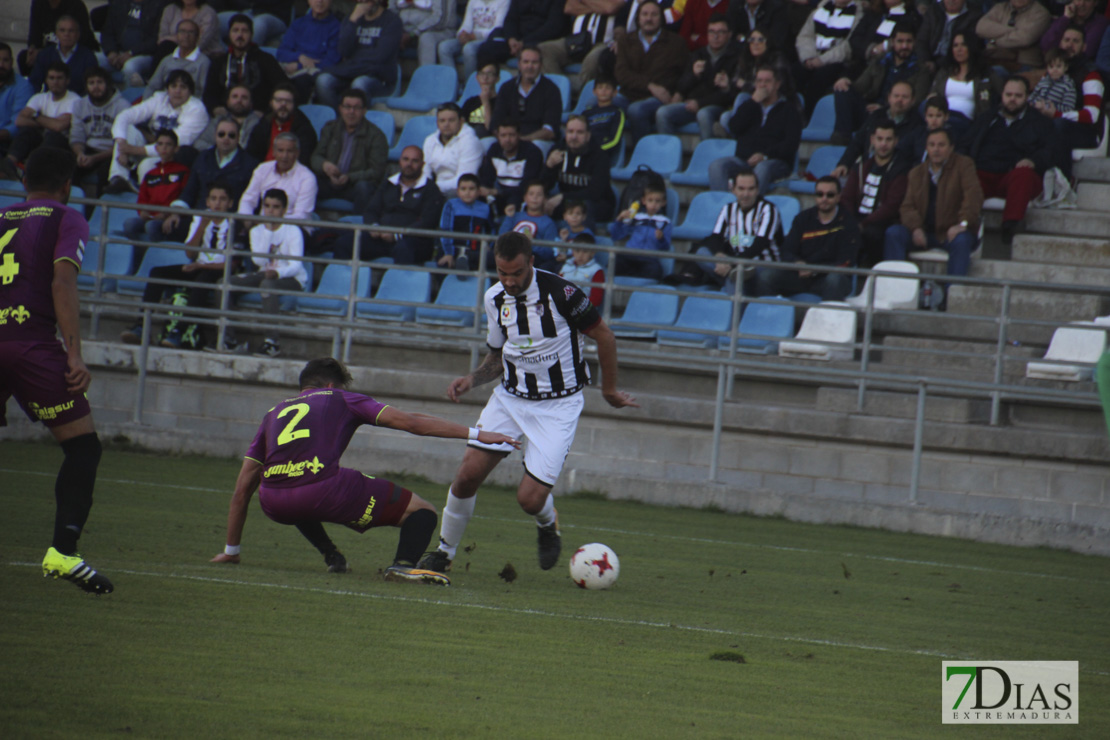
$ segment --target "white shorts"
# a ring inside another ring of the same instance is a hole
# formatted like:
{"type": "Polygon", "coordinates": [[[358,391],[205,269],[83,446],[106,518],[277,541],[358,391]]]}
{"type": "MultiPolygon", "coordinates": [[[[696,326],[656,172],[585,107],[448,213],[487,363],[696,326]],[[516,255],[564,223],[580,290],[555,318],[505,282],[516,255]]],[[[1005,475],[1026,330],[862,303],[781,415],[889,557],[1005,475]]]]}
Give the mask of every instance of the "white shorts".
{"type": "MultiPolygon", "coordinates": [[[[577,424],[584,405],[583,393],[579,392],[567,397],[545,400],[529,400],[512,395],[499,384],[494,390],[477,423],[480,429],[504,434],[519,439],[523,437],[524,464],[526,473],[544,485],[553,487],[559,476],[575,436],[577,424]]],[[[513,447],[503,444],[492,445],[471,441],[468,446],[499,452],[511,452],[513,447]]]]}

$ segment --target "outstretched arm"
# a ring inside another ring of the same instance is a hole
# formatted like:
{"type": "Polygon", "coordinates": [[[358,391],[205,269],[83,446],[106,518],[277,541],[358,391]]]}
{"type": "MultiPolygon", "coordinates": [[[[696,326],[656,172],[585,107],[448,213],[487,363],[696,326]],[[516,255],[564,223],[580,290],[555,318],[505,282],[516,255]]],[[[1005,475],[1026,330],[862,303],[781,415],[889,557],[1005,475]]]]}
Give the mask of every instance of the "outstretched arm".
{"type": "Polygon", "coordinates": [[[457,403],[460,397],[474,387],[500,378],[503,372],[502,357],[502,349],[493,349],[484,359],[477,369],[469,374],[455,379],[448,388],[448,398],[457,403]]]}
{"type": "Polygon", "coordinates": [[[471,428],[430,415],[404,412],[390,406],[382,411],[377,420],[377,425],[421,436],[431,436],[444,438],[469,439],[488,444],[509,444],[517,448],[521,447],[519,441],[502,434],[471,428]]]}
{"type": "MultiPolygon", "coordinates": [[[[226,543],[229,547],[238,548],[241,542],[242,532],[247,514],[250,501],[261,480],[262,464],[252,459],[244,459],[243,464],[236,483],[235,489],[229,508],[226,543]]],[[[210,562],[223,563],[240,563],[239,553],[229,554],[225,551],[212,558],[210,562]]]]}
{"type": "Polygon", "coordinates": [[[617,389],[617,358],[615,337],[611,330],[603,320],[599,320],[596,325],[584,333],[596,342],[600,369],[602,376],[601,390],[604,398],[612,406],[616,408],[627,407],[640,407],[633,396],[617,389]]]}

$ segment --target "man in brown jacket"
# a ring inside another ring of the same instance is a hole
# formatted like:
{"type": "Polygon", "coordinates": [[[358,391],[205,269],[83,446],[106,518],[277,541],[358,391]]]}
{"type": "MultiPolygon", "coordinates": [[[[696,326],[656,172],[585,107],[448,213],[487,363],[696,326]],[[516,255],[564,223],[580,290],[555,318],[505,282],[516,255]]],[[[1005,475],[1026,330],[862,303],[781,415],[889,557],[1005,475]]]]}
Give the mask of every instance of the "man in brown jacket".
{"type": "Polygon", "coordinates": [[[662,105],[670,103],[687,60],[688,53],[685,41],[677,34],[662,28],[663,15],[659,3],[654,0],[645,0],[637,10],[637,31],[626,34],[619,39],[616,52],[615,75],[623,95],[632,101],[626,112],[629,128],[629,137],[633,142],[653,131],[656,112],[662,105]]]}
{"type": "Polygon", "coordinates": [[[966,275],[969,269],[971,252],[976,244],[984,197],[973,159],[955,152],[950,132],[944,128],[929,132],[926,142],[926,160],[909,171],[907,190],[900,209],[901,224],[889,227],[885,233],[884,260],[905,260],[908,252],[937,248],[945,249],[949,255],[947,270],[948,275],[966,275]]]}
{"type": "Polygon", "coordinates": [[[984,58],[993,64],[1002,66],[1011,72],[1019,72],[1032,68],[1043,67],[1043,57],[1039,41],[1052,22],[1052,17],[1046,8],[1035,0],[1009,0],[994,5],[976,24],[975,32],[986,44],[984,58]]]}

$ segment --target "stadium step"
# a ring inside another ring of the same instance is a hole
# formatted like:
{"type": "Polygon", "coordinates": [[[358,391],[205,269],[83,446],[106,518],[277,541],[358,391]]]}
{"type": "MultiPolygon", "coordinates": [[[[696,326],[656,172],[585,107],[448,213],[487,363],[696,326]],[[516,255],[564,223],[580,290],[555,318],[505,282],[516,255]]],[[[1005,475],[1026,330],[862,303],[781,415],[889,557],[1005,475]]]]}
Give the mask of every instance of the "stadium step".
{"type": "Polygon", "coordinates": [[[1092,210],[1096,211],[1105,209],[1107,203],[1110,203],[1110,182],[1084,181],[1077,186],[1078,204],[1079,209],[1092,210]]]}
{"type": "MultiPolygon", "coordinates": [[[[1014,318],[1033,319],[1062,322],[1089,319],[1110,313],[1110,299],[1092,293],[1087,295],[1066,294],[1050,291],[1014,288],[1011,293],[1009,316],[1014,318]]],[[[971,276],[1034,282],[1083,285],[1099,288],[1110,284],[1110,269],[1100,269],[1070,265],[994,260],[979,260],[972,263],[971,276]]],[[[999,315],[1002,293],[1000,289],[987,286],[960,286],[951,287],[948,300],[948,311],[981,315],[999,315]]]]}
{"type": "Polygon", "coordinates": [[[1103,238],[1110,233],[1110,212],[1102,210],[1066,209],[1031,209],[1027,212],[1026,227],[1028,232],[1044,234],[1064,234],[1074,237],[1084,237],[1103,238]]]}
{"type": "MultiPolygon", "coordinates": [[[[905,419],[916,419],[917,393],[877,391],[868,390],[862,411],[857,408],[858,395],[856,389],[820,388],[817,395],[817,410],[824,411],[905,419]]],[[[928,395],[925,411],[925,420],[932,422],[945,422],[983,424],[990,422],[990,403],[984,400],[928,395]]]]}
{"type": "MultiPolygon", "coordinates": [[[[883,338],[881,348],[881,364],[884,371],[892,371],[896,365],[947,377],[966,375],[981,378],[991,373],[995,366],[994,358],[996,343],[988,341],[972,341],[913,336],[890,335],[883,338]]],[[[1007,375],[1023,376],[1025,362],[1043,355],[1044,348],[1037,345],[1009,345],[1005,353],[1007,375]]]]}
{"type": "MultiPolygon", "coordinates": [[[[1074,265],[1106,271],[1110,270],[1110,241],[1103,239],[1077,238],[1059,234],[1025,234],[1016,236],[1013,247],[1012,260],[1018,262],[1057,265],[1074,265]]],[[[1110,196],[1108,196],[1104,203],[1110,203],[1110,196]]]]}

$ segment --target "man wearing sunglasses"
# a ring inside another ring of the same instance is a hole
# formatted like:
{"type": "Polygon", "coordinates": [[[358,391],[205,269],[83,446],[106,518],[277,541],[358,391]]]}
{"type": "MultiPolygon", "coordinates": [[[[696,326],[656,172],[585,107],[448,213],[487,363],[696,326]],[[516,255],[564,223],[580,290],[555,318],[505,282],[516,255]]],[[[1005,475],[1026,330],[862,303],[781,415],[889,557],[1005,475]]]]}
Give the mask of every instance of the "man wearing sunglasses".
{"type": "Polygon", "coordinates": [[[850,267],[855,265],[859,249],[860,237],[858,225],[853,215],[839,205],[841,189],[838,179],[825,175],[817,181],[815,192],[817,201],[817,206],[802,211],[795,219],[781,249],[781,262],[801,265],[800,269],[757,268],[755,293],[759,296],[789,296],[801,293],[815,293],[825,300],[841,300],[851,292],[852,276],[847,273],[825,273],[811,268],[822,266],[850,267]]]}

